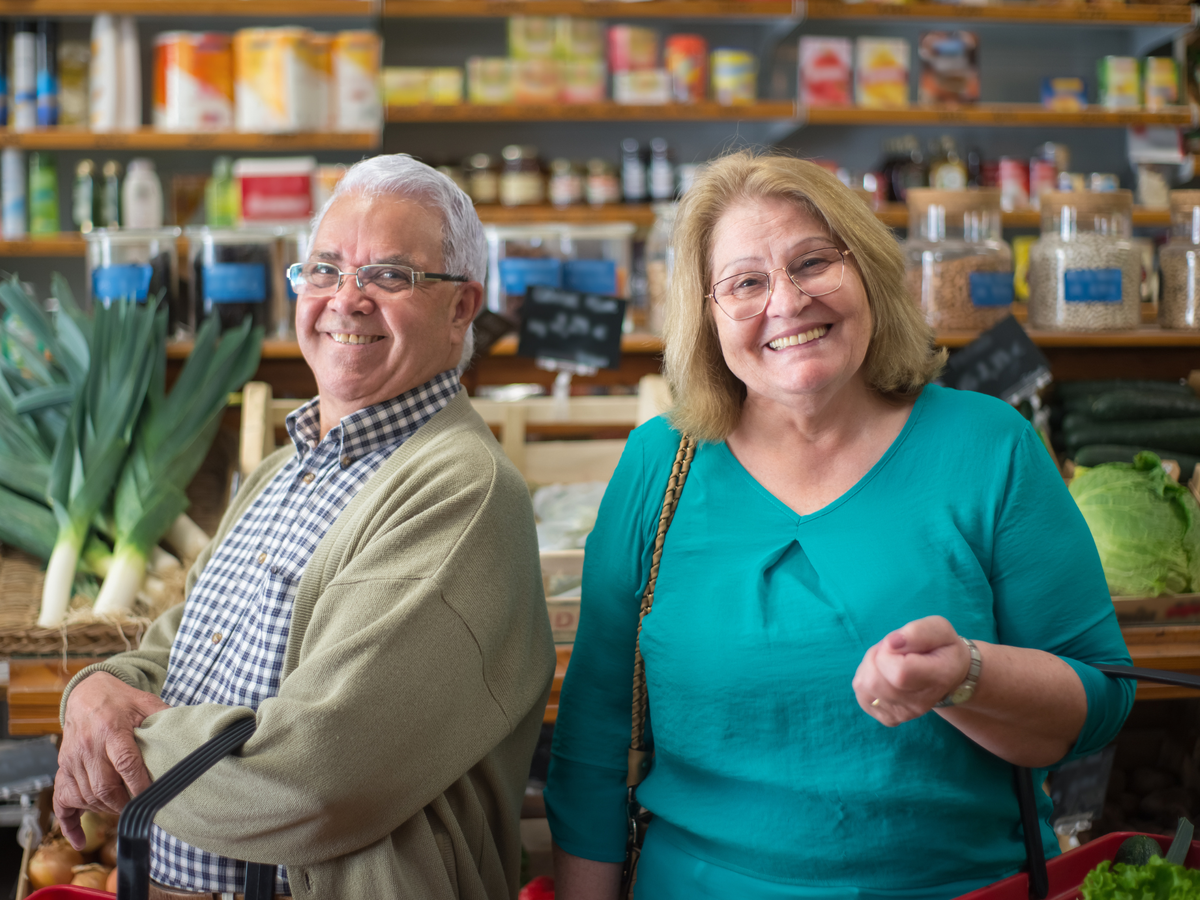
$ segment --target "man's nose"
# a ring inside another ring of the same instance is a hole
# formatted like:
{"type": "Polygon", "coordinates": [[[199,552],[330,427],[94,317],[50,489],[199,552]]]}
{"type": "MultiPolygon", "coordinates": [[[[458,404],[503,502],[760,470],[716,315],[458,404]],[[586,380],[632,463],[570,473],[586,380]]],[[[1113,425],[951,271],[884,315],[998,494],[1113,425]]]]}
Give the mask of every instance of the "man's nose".
{"type": "Polygon", "coordinates": [[[373,307],[374,303],[368,298],[363,290],[358,285],[356,273],[351,273],[344,276],[342,283],[330,300],[330,305],[339,310],[354,311],[360,311],[365,307],[373,307]]]}

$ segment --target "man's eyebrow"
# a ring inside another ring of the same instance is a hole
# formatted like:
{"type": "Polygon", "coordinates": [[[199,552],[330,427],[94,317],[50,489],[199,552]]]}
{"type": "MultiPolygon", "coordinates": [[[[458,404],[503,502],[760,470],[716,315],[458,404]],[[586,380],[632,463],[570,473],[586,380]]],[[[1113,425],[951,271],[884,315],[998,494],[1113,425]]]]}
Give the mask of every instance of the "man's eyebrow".
{"type": "Polygon", "coordinates": [[[341,259],[341,254],[335,251],[330,251],[317,251],[312,254],[313,258],[322,260],[333,261],[337,261],[341,259]]]}
{"type": "Polygon", "coordinates": [[[374,264],[399,265],[406,266],[420,271],[421,267],[415,264],[412,259],[401,253],[397,253],[376,260],[374,264]]]}

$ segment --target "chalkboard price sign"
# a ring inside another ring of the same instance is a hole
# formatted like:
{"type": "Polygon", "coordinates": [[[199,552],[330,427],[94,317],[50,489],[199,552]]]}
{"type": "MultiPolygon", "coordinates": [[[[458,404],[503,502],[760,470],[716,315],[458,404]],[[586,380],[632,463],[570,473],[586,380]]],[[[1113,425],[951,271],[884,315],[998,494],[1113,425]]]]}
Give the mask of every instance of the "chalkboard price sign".
{"type": "Polygon", "coordinates": [[[543,286],[530,286],[521,308],[521,325],[518,352],[519,356],[562,361],[577,366],[594,369],[619,367],[622,326],[625,315],[626,301],[615,297],[564,290],[543,286]]]}
{"type": "Polygon", "coordinates": [[[952,356],[939,382],[949,387],[986,393],[1014,404],[1030,398],[1037,388],[1049,382],[1049,365],[1046,358],[1013,317],[1009,316],[952,356]]]}

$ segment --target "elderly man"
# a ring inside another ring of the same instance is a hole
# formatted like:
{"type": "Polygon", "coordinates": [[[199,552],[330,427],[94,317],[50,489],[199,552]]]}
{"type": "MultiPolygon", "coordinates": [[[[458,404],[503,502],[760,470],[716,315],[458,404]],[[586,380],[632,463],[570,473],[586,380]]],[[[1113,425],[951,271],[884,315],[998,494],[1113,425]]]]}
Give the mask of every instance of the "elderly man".
{"type": "Polygon", "coordinates": [[[508,898],[516,894],[519,859],[519,808],[555,662],[540,578],[534,524],[526,487],[460,389],[459,374],[471,358],[471,321],[481,307],[486,255],[482,228],[469,199],[442,175],[404,155],[368,159],[350,169],[316,220],[309,261],[288,271],[298,295],[296,325],[301,348],[316,377],[320,395],[287,418],[291,444],[272,455],[249,477],[190,577],[187,601],[159,618],[138,650],[86,669],[69,684],[62,708],[64,734],[53,806],[70,840],[82,844],[81,810],[114,811],[188,753],[241,717],[256,717],[258,730],[237,755],[224,760],[160,813],[152,840],[152,878],[160,898],[241,892],[245,860],[278,864],[276,893],[301,898],[508,898]]]}

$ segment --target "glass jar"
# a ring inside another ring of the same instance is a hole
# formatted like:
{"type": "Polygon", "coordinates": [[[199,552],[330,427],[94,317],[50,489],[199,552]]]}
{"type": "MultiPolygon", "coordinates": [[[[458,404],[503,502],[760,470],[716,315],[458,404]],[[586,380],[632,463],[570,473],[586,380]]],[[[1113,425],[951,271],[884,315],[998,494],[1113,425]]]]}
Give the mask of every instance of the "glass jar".
{"type": "Polygon", "coordinates": [[[944,190],[912,187],[906,192],[909,215],[909,238],[904,245],[908,290],[933,328],[952,330],[985,330],[1010,314],[1013,295],[1013,261],[1011,249],[1001,238],[1000,189],[944,190]]]}
{"type": "Polygon", "coordinates": [[[1172,225],[1172,233],[1169,242],[1160,251],[1161,292],[1158,311],[1158,324],[1164,329],[1200,329],[1200,299],[1197,288],[1200,275],[1200,190],[1176,190],[1169,193],[1172,225]]]}
{"type": "Polygon", "coordinates": [[[593,158],[587,162],[587,175],[585,185],[585,194],[588,205],[597,206],[620,202],[621,198],[621,184],[614,166],[606,160],[598,158],[593,158]]]}
{"type": "Polygon", "coordinates": [[[579,167],[566,158],[557,158],[550,163],[549,196],[551,204],[557,207],[564,207],[578,204],[583,201],[584,187],[584,180],[579,167]]]}
{"type": "Polygon", "coordinates": [[[211,316],[219,317],[222,330],[239,326],[246,317],[270,335],[276,334],[276,299],[285,293],[277,281],[284,278],[281,243],[273,230],[224,230],[199,227],[187,229],[189,251],[190,296],[195,327],[211,316]]]}
{"type": "Polygon", "coordinates": [[[1029,274],[1029,324],[1034,328],[1052,330],[1093,331],[1132,329],[1140,325],[1140,293],[1142,273],[1141,255],[1130,241],[1132,194],[1128,189],[1104,193],[1080,192],[1047,192],[1042,195],[1041,235],[1030,249],[1029,274]]]}
{"type": "Polygon", "coordinates": [[[475,204],[499,204],[499,172],[492,157],[485,153],[478,153],[471,156],[464,165],[467,181],[467,192],[475,204]]]}
{"type": "MultiPolygon", "coordinates": [[[[669,283],[674,261],[674,248],[671,240],[678,207],[676,203],[653,204],[655,219],[646,240],[645,251],[647,307],[645,313],[645,326],[652,334],[662,335],[669,283]]],[[[635,321],[635,326],[641,324],[635,321]]]]}
{"type": "Polygon", "coordinates": [[[504,163],[500,177],[499,194],[501,204],[509,207],[541,204],[545,202],[545,182],[536,147],[531,145],[508,145],[501,150],[504,163]]]}

